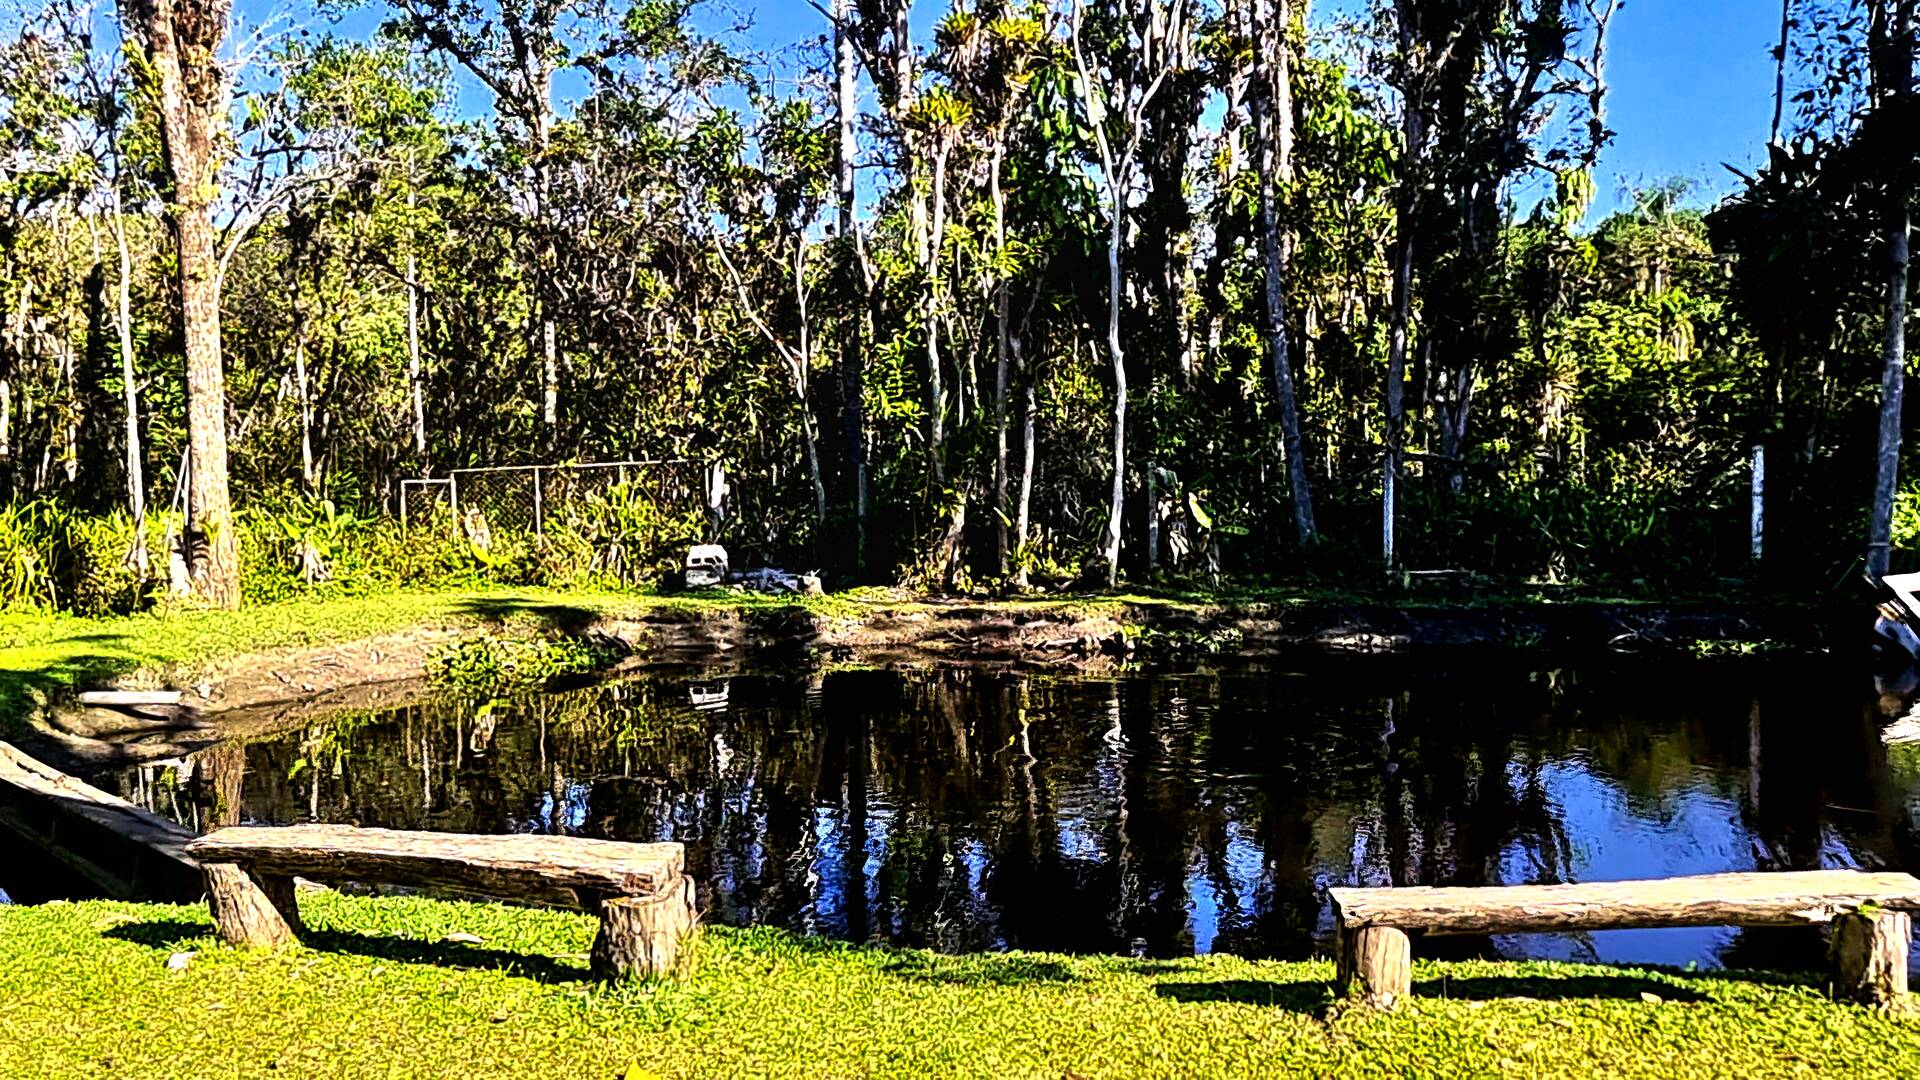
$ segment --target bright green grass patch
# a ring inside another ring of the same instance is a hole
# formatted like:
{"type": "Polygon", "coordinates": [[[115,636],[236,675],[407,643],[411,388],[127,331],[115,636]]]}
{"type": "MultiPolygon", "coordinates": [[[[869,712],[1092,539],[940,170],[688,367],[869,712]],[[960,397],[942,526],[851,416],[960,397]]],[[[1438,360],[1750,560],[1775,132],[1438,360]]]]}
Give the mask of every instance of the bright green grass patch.
{"type": "Polygon", "coordinates": [[[320,893],[303,897],[312,946],[272,956],[216,945],[203,909],[97,902],[0,909],[0,1076],[613,1077],[633,1067],[662,1076],[1150,1076],[1417,1075],[1637,1076],[1910,1075],[1920,1060],[1920,1019],[1830,1003],[1810,981],[1774,976],[1702,975],[1557,964],[1416,964],[1419,999],[1392,1016],[1330,1008],[1330,964],[1209,959],[1162,961],[1013,954],[958,957],[846,946],[769,931],[706,930],[691,977],[679,985],[602,989],[583,979],[594,923],[583,916],[407,898],[368,899],[320,893]],[[175,950],[198,951],[185,971],[165,968],[175,950]],[[480,935],[482,944],[443,943],[454,932],[480,935]]]}
{"type": "Polygon", "coordinates": [[[290,601],[231,611],[189,610],[100,618],[25,612],[0,612],[0,735],[18,722],[36,696],[98,685],[129,673],[187,671],[222,659],[280,649],[332,644],[422,627],[530,623],[561,612],[594,614],[645,604],[644,598],[614,594],[564,593],[534,588],[472,592],[405,592],[375,596],[290,601]]]}

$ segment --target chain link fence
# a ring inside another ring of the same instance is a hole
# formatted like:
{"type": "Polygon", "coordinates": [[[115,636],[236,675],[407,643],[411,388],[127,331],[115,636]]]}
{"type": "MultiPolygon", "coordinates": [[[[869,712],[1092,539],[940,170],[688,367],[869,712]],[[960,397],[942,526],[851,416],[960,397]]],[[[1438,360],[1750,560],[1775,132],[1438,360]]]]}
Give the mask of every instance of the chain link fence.
{"type": "Polygon", "coordinates": [[[402,480],[399,505],[402,530],[433,530],[462,535],[482,550],[491,547],[495,538],[516,535],[564,536],[590,544],[607,569],[615,572],[663,545],[698,542],[706,514],[706,471],[692,461],[671,460],[559,465],[489,467],[452,470],[445,478],[402,480]]]}

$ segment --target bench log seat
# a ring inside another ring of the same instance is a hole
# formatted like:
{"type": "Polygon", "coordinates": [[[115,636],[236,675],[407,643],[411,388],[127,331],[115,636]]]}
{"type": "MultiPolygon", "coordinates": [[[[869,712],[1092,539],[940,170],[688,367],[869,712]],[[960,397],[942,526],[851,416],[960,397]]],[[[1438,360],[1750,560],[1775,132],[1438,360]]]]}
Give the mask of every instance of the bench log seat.
{"type": "Polygon", "coordinates": [[[292,943],[302,929],[293,884],[296,877],[331,883],[393,884],[587,912],[601,919],[590,960],[598,978],[659,977],[674,973],[680,947],[696,924],[694,885],[684,873],[684,847],[678,843],[639,844],[561,836],[527,835],[474,835],[368,829],[329,825],[226,828],[191,841],[186,851],[204,867],[211,913],[221,938],[235,945],[276,948],[292,943]]]}
{"type": "Polygon", "coordinates": [[[1833,992],[1837,998],[1882,1005],[1907,992],[1912,911],[1920,910],[1920,880],[1908,874],[1839,871],[1722,874],[1654,880],[1558,885],[1485,887],[1334,888],[1329,890],[1338,931],[1337,990],[1343,998],[1358,988],[1366,1003],[1388,1010],[1411,993],[1411,934],[1447,935],[1585,931],[1665,927],[1833,925],[1833,992]]]}

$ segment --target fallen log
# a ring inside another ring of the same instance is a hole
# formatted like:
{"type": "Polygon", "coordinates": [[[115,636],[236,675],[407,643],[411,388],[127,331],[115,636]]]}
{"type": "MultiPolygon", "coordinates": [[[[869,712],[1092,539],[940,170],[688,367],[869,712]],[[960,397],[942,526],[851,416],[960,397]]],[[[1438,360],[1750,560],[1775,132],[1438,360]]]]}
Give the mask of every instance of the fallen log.
{"type": "Polygon", "coordinates": [[[81,692],[75,696],[80,705],[113,708],[129,708],[151,706],[179,706],[182,700],[182,692],[175,690],[99,690],[81,692]]]}

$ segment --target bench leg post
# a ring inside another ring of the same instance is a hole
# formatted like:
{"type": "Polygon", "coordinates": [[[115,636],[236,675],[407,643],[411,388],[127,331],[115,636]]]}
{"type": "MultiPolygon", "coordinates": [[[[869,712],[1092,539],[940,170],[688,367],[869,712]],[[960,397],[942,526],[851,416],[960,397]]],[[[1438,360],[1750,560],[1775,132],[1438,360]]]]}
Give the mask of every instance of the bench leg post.
{"type": "Polygon", "coordinates": [[[591,953],[591,967],[594,977],[608,981],[628,979],[662,979],[679,973],[683,949],[688,945],[696,925],[694,886],[690,878],[682,877],[667,884],[660,892],[652,896],[616,898],[601,902],[600,925],[591,953]]]}
{"type": "Polygon", "coordinates": [[[246,867],[229,862],[205,865],[205,877],[211,912],[220,938],[233,945],[275,949],[294,943],[300,925],[292,878],[256,875],[246,867]]]}
{"type": "Polygon", "coordinates": [[[1354,993],[1357,980],[1359,997],[1369,1006],[1389,1011],[1411,994],[1411,940],[1403,930],[1384,926],[1367,926],[1342,930],[1339,942],[1337,994],[1344,999],[1354,993]]]}
{"type": "Polygon", "coordinates": [[[1908,992],[1908,960],[1912,937],[1911,917],[1905,912],[1880,910],[1842,915],[1833,922],[1832,933],[1833,994],[1836,999],[1872,1006],[1890,1006],[1908,992]]]}

